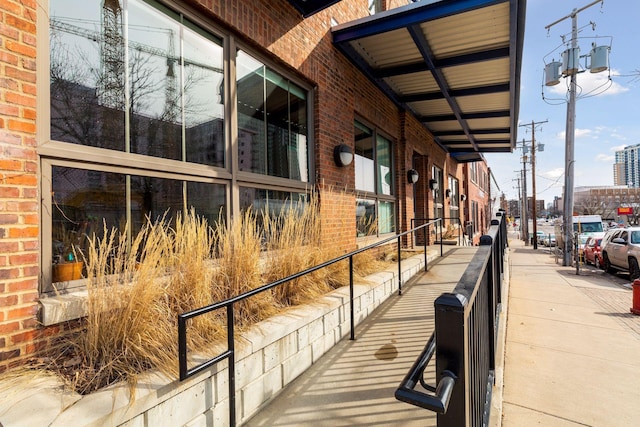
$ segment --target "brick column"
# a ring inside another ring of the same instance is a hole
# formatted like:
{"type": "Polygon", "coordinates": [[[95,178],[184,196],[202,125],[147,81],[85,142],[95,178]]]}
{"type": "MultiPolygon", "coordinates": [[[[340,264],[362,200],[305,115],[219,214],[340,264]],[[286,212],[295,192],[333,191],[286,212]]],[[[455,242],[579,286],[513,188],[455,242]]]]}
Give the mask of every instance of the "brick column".
{"type": "Polygon", "coordinates": [[[38,307],[39,243],[38,190],[36,142],[36,15],[37,2],[29,0],[4,0],[0,5],[0,209],[0,373],[36,351],[39,334],[37,316],[38,307]]]}

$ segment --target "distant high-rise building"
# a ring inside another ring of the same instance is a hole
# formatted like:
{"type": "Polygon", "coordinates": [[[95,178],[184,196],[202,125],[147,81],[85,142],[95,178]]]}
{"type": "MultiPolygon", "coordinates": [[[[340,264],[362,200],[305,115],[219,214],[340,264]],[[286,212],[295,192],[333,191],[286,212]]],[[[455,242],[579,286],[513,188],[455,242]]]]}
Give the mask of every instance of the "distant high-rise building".
{"type": "Polygon", "coordinates": [[[621,150],[615,152],[614,177],[614,185],[625,185],[634,188],[640,188],[640,144],[628,146],[621,150]]]}

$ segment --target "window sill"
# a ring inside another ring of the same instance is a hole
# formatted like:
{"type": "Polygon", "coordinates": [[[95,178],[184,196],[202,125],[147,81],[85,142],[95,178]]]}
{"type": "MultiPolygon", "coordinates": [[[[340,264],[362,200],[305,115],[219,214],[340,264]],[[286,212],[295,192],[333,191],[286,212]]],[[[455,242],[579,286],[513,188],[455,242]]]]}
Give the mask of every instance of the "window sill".
{"type": "MultiPolygon", "coordinates": [[[[383,234],[379,236],[367,236],[357,237],[357,241],[356,244],[358,249],[360,249],[386,239],[394,235],[394,233],[386,233],[388,234],[383,234]]],[[[396,241],[394,242],[388,242],[388,244],[393,244],[398,242],[396,241]]]]}
{"type": "Polygon", "coordinates": [[[54,296],[45,296],[41,295],[40,301],[40,320],[43,326],[49,326],[81,318],[87,315],[87,306],[88,292],[86,288],[69,291],[63,294],[58,294],[54,296]]]}

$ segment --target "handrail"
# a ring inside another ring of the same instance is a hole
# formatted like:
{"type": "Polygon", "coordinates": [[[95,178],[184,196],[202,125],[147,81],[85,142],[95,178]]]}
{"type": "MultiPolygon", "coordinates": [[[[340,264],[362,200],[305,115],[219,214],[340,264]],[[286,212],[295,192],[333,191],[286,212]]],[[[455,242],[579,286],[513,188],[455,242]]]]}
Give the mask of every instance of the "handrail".
{"type": "MultiPolygon", "coordinates": [[[[397,239],[398,251],[398,294],[402,294],[401,247],[401,238],[420,229],[442,222],[442,218],[438,218],[399,234],[384,239],[364,247],[340,256],[284,278],[222,301],[183,313],[178,315],[178,353],[180,382],[204,370],[225,359],[229,360],[228,372],[229,378],[228,382],[229,390],[229,424],[235,427],[235,363],[234,356],[235,352],[234,321],[234,304],[268,290],[341,261],[349,258],[349,279],[350,295],[349,299],[350,311],[350,340],[355,340],[355,318],[353,305],[354,295],[353,264],[353,256],[397,239]],[[188,369],[187,350],[187,320],[203,315],[225,307],[227,311],[227,349],[219,355],[188,369]]],[[[424,247],[425,271],[427,271],[427,242],[425,238],[424,247]]]]}
{"type": "MultiPolygon", "coordinates": [[[[440,237],[439,241],[440,243],[440,255],[443,256],[443,225],[445,219],[451,221],[453,220],[457,221],[458,227],[457,229],[458,233],[458,242],[462,242],[461,238],[463,231],[462,222],[461,218],[457,217],[443,217],[437,218],[442,220],[439,231],[440,237]]],[[[429,221],[437,219],[435,218],[430,218],[411,218],[411,224],[412,228],[415,223],[419,221],[429,221]]],[[[422,238],[427,239],[428,229],[427,226],[426,233],[422,238]]],[[[469,236],[470,238],[473,236],[469,236]]]]}
{"type": "Polygon", "coordinates": [[[449,426],[487,425],[496,366],[496,346],[502,299],[502,286],[506,248],[508,244],[504,211],[500,210],[492,221],[487,234],[481,236],[478,249],[453,290],[438,297],[435,301],[435,331],[395,392],[396,399],[438,413],[438,425],[449,426]],[[434,355],[437,385],[433,387],[424,382],[424,372],[434,355]],[[415,390],[418,383],[427,391],[415,390]]]}
{"type": "Polygon", "coordinates": [[[448,370],[443,371],[442,377],[436,387],[430,386],[424,383],[423,377],[423,373],[426,367],[429,363],[436,350],[435,333],[433,333],[419,356],[395,392],[395,396],[398,400],[433,411],[437,413],[446,413],[451,395],[457,376],[452,372],[448,370]],[[418,391],[414,389],[418,382],[426,389],[434,392],[434,395],[418,391]]]}

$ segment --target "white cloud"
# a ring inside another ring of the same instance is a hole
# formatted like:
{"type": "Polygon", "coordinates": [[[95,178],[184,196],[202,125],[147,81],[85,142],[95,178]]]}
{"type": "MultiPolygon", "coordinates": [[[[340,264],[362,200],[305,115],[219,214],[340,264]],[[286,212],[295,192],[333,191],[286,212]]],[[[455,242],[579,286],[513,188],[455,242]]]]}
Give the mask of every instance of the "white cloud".
{"type": "Polygon", "coordinates": [[[541,173],[541,175],[549,179],[555,179],[560,177],[565,174],[564,173],[564,168],[556,168],[541,173]]]}
{"type": "Polygon", "coordinates": [[[628,139],[627,137],[621,134],[614,131],[610,135],[611,138],[623,141],[627,141],[628,139]]]}
{"type": "MultiPolygon", "coordinates": [[[[593,135],[593,131],[590,129],[575,129],[574,132],[574,138],[584,138],[593,135]]],[[[563,140],[565,140],[566,130],[561,132],[557,134],[558,139],[563,140]]]]}
{"type": "Polygon", "coordinates": [[[611,149],[609,150],[614,152],[623,150],[627,145],[618,145],[620,146],[616,146],[609,148],[611,149]]]}
{"type": "Polygon", "coordinates": [[[613,155],[609,155],[601,153],[595,156],[595,160],[598,161],[602,162],[613,163],[615,159],[615,156],[613,155]]]}

